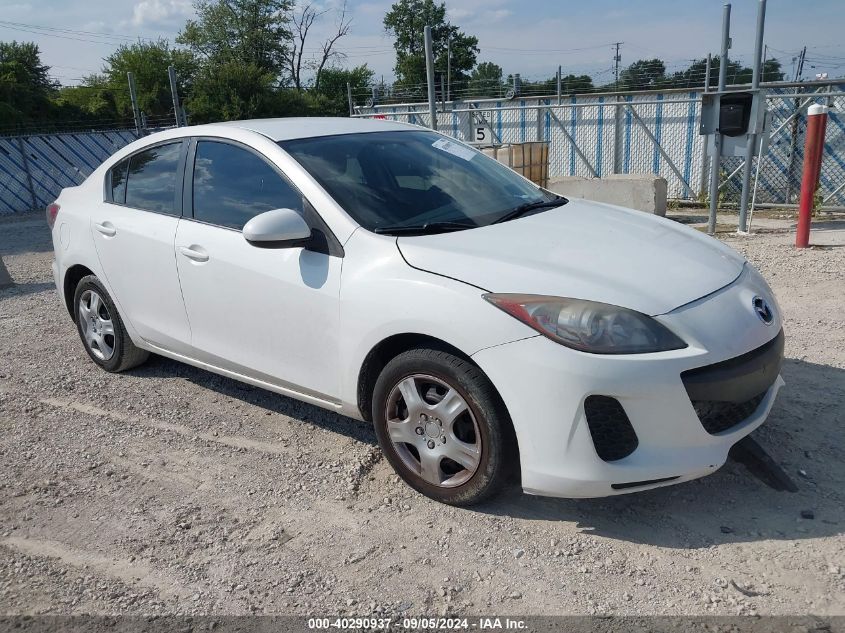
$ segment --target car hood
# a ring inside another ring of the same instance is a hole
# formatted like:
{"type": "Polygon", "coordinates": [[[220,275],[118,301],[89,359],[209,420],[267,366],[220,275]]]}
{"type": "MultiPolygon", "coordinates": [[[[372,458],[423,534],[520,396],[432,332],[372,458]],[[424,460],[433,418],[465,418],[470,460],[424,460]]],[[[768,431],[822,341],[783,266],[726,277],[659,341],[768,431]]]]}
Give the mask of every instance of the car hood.
{"type": "Polygon", "coordinates": [[[491,292],[539,294],[584,299],[621,306],[651,315],[663,314],[726,286],[740,276],[745,260],[734,251],[717,240],[676,222],[641,212],[590,201],[572,199],[564,206],[511,221],[470,230],[423,236],[397,237],[398,247],[408,264],[416,268],[462,281],[491,292]]]}

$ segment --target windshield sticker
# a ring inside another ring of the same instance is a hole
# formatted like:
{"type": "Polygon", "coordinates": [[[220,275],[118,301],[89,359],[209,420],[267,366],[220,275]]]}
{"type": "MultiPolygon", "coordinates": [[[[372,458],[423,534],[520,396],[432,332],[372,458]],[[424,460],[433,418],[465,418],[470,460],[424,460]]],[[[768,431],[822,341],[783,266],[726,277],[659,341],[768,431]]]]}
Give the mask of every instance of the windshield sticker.
{"type": "Polygon", "coordinates": [[[448,140],[442,137],[431,145],[436,148],[456,156],[464,160],[469,161],[473,159],[476,154],[473,150],[462,145],[448,140]]]}

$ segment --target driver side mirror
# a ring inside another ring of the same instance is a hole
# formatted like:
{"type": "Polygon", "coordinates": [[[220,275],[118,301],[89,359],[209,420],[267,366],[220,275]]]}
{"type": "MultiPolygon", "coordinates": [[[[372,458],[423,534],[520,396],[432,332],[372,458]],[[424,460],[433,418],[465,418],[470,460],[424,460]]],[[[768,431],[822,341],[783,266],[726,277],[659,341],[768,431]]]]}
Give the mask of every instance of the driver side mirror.
{"type": "Polygon", "coordinates": [[[243,228],[243,237],[254,246],[268,248],[289,248],[304,245],[312,236],[311,229],[299,213],[289,208],[282,208],[261,213],[248,221],[243,228]]]}

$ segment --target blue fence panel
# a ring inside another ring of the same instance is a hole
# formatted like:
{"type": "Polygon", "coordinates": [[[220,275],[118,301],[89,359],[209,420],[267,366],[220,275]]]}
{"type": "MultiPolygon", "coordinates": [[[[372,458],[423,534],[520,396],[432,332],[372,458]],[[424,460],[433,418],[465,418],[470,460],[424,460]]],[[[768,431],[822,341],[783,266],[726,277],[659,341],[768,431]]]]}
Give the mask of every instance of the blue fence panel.
{"type": "Polygon", "coordinates": [[[109,131],[82,133],[69,133],[0,138],[0,214],[22,213],[35,209],[41,209],[57,198],[62,188],[78,185],[112,154],[138,138],[135,130],[113,130],[109,131]]]}

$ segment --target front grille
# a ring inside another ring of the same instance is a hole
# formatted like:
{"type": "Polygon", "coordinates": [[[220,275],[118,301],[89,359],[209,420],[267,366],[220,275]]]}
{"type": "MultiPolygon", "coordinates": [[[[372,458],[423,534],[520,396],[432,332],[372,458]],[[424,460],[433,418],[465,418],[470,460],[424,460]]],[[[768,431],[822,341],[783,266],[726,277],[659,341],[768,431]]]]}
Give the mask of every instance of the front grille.
{"type": "Polygon", "coordinates": [[[712,435],[722,433],[747,420],[756,410],[777,379],[783,361],[784,335],[782,329],[773,339],[758,348],[739,356],[713,364],[684,371],[681,376],[686,391],[704,429],[712,435]]]}
{"type": "Polygon", "coordinates": [[[621,459],[631,454],[638,447],[638,438],[621,404],[614,397],[593,395],[585,399],[584,407],[588,426],[597,454],[602,460],[610,462],[621,459]]]}
{"type": "Polygon", "coordinates": [[[723,432],[748,419],[758,407],[765,396],[765,392],[746,401],[739,403],[712,401],[692,401],[693,406],[703,426],[707,432],[714,435],[723,432]]]}

